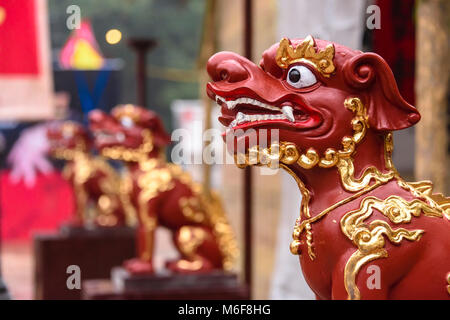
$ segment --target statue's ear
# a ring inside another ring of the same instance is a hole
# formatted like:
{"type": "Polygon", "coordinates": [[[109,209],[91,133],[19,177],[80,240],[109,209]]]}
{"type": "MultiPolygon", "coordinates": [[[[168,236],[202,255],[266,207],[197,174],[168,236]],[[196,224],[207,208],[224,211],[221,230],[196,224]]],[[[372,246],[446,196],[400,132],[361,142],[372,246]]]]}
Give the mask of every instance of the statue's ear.
{"type": "Polygon", "coordinates": [[[167,133],[161,120],[161,119],[158,118],[153,131],[154,133],[154,138],[155,144],[161,147],[165,146],[171,143],[171,136],[167,133]]]}
{"type": "Polygon", "coordinates": [[[376,54],[372,53],[363,53],[349,59],[344,65],[343,70],[344,77],[348,85],[354,89],[361,91],[362,97],[364,95],[369,119],[369,125],[376,130],[385,131],[389,131],[403,129],[412,126],[420,120],[420,115],[417,109],[406,102],[400,94],[393,74],[390,68],[383,58],[376,54]]]}
{"type": "Polygon", "coordinates": [[[150,110],[145,110],[147,111],[142,113],[140,118],[140,122],[144,128],[149,128],[152,133],[154,143],[159,147],[163,147],[171,143],[171,136],[167,132],[164,127],[163,123],[161,119],[157,114],[150,110]]]}

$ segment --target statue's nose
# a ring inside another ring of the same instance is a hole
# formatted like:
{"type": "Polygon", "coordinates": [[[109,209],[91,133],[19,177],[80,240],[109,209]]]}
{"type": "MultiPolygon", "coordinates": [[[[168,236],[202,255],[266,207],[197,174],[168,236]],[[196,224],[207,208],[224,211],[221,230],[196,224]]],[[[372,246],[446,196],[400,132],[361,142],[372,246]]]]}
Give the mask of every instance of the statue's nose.
{"type": "Polygon", "coordinates": [[[245,61],[241,57],[234,53],[228,52],[221,52],[212,56],[209,60],[207,64],[207,69],[208,73],[214,82],[221,81],[225,81],[231,83],[239,82],[245,80],[249,77],[249,73],[244,66],[245,61]]]}

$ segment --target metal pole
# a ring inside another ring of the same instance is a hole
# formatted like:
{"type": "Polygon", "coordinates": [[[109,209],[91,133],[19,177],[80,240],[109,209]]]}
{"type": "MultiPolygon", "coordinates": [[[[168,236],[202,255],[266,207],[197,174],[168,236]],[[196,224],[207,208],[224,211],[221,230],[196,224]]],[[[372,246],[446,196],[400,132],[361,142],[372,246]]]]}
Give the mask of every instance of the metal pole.
{"type": "MultiPolygon", "coordinates": [[[[2,278],[2,261],[1,257],[2,251],[2,235],[3,237],[2,226],[3,210],[1,200],[0,202],[0,300],[10,300],[11,298],[10,293],[9,295],[8,289],[2,278]]],[[[0,201],[1,199],[2,189],[1,180],[0,183],[0,201]]],[[[3,168],[5,164],[1,163],[0,162],[0,167],[3,168]]]]}
{"type": "MultiPolygon", "coordinates": [[[[205,115],[204,116],[204,130],[208,130],[212,127],[211,118],[213,104],[207,95],[205,88],[209,77],[206,71],[206,65],[209,58],[211,56],[216,52],[216,10],[217,0],[207,0],[203,25],[203,30],[202,41],[199,58],[197,62],[198,66],[199,82],[199,87],[200,91],[199,96],[204,106],[205,115]]],[[[203,181],[204,191],[207,197],[211,197],[211,165],[204,163],[203,166],[203,181]]],[[[208,144],[206,141],[203,146],[204,149],[208,144]]]]}
{"type": "MultiPolygon", "coordinates": [[[[249,297],[251,300],[252,294],[252,228],[252,168],[249,166],[244,169],[244,241],[245,251],[244,262],[245,268],[244,272],[245,278],[245,283],[247,284],[249,292],[249,297]]],[[[252,60],[252,0],[245,0],[244,19],[244,55],[250,60],[252,60]]]]}
{"type": "Polygon", "coordinates": [[[150,39],[137,39],[133,38],[128,41],[129,46],[135,51],[136,55],[136,73],[137,81],[136,85],[137,89],[137,103],[139,106],[146,107],[147,101],[147,82],[146,61],[146,57],[148,50],[155,46],[156,42],[150,39]]]}
{"type": "Polygon", "coordinates": [[[450,53],[450,4],[448,0],[434,0],[432,1],[420,1],[417,6],[416,37],[416,70],[415,81],[416,105],[421,114],[422,118],[415,128],[415,179],[420,180],[431,180],[434,184],[433,192],[450,193],[449,171],[450,159],[448,145],[448,108],[450,80],[448,71],[450,67],[449,57],[450,53]]]}

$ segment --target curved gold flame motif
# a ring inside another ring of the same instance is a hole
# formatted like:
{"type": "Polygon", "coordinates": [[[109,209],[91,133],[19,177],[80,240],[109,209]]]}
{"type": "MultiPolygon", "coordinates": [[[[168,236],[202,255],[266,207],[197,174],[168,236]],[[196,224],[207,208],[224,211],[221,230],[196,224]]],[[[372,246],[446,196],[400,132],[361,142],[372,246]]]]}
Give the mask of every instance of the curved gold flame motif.
{"type": "Polygon", "coordinates": [[[362,201],[359,209],[351,211],[345,214],[340,222],[341,230],[358,248],[347,261],[344,272],[344,282],[348,295],[348,299],[361,299],[359,290],[356,284],[356,276],[363,265],[370,261],[388,256],[385,246],[385,239],[383,235],[391,242],[397,244],[404,239],[415,241],[419,240],[423,230],[408,230],[403,228],[393,229],[387,222],[380,220],[375,220],[369,223],[363,222],[372,215],[374,209],[378,210],[393,223],[397,224],[410,222],[413,216],[418,217],[422,213],[426,216],[439,217],[443,217],[443,211],[432,207],[427,203],[419,199],[415,199],[409,202],[398,196],[391,196],[384,200],[369,196],[362,201]]]}
{"type": "Polygon", "coordinates": [[[310,65],[320,72],[323,76],[328,77],[336,70],[333,61],[335,53],[334,46],[331,44],[327,45],[325,49],[321,50],[317,50],[315,47],[315,42],[312,36],[308,35],[301,44],[294,48],[290,43],[290,42],[287,38],[283,38],[280,42],[276,55],[276,61],[279,66],[284,69],[288,68],[292,63],[303,62],[310,65]]]}
{"type": "Polygon", "coordinates": [[[360,178],[354,178],[354,167],[353,162],[351,158],[344,158],[339,160],[339,162],[337,166],[339,171],[342,183],[346,190],[354,192],[358,191],[368,186],[372,180],[383,182],[387,182],[392,179],[395,175],[395,171],[389,171],[385,173],[380,172],[376,167],[370,167],[366,169],[363,173],[360,178]]]}

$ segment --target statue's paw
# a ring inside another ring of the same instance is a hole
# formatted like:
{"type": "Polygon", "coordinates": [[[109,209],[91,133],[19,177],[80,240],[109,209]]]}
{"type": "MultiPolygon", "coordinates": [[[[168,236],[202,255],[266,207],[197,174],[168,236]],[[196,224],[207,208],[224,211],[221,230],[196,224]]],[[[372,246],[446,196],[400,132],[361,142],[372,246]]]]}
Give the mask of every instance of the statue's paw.
{"type": "Polygon", "coordinates": [[[132,274],[150,274],[154,273],[154,271],[152,263],[147,261],[142,260],[138,258],[134,258],[134,259],[127,260],[123,263],[123,267],[129,272],[132,274]]]}
{"type": "Polygon", "coordinates": [[[175,273],[205,273],[210,271],[214,269],[212,263],[207,260],[203,258],[198,258],[194,260],[182,259],[171,261],[166,262],[166,268],[175,273]]]}

